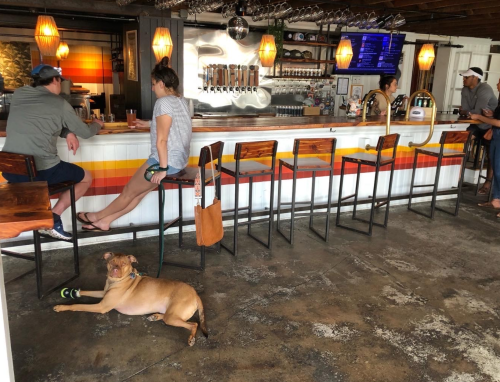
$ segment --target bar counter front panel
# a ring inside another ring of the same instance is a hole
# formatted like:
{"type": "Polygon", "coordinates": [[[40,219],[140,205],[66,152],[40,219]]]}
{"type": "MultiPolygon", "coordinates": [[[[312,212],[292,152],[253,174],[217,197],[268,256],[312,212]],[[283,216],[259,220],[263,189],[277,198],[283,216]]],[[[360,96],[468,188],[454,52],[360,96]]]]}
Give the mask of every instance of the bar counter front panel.
{"type": "MultiPolygon", "coordinates": [[[[316,117],[301,121],[297,118],[276,118],[193,120],[193,130],[189,166],[197,166],[200,149],[206,145],[220,140],[225,143],[223,161],[233,161],[236,142],[271,140],[278,140],[278,158],[292,158],[294,138],[337,138],[332,202],[337,202],[342,156],[365,151],[366,144],[375,145],[380,135],[385,135],[385,125],[379,120],[364,123],[357,120],[349,121],[344,118],[316,117]]],[[[76,155],[69,152],[65,140],[59,139],[58,152],[62,160],[75,163],[92,172],[93,184],[85,196],[77,202],[77,211],[99,211],[116,198],[136,170],[149,156],[151,143],[148,131],[129,130],[125,127],[116,129],[102,130],[100,134],[87,140],[80,139],[80,147],[76,155]]],[[[408,147],[409,142],[419,143],[424,141],[429,133],[429,121],[394,121],[391,125],[391,133],[399,133],[401,136],[397,153],[396,167],[393,184],[393,196],[408,195],[415,149],[408,147]]],[[[158,223],[158,198],[155,190],[144,198],[137,208],[114,222],[112,227],[122,227],[134,225],[158,223]]],[[[444,159],[441,171],[439,189],[448,189],[457,185],[460,168],[460,159],[444,159]]],[[[256,177],[254,181],[253,211],[257,212],[270,208],[267,202],[270,189],[269,177],[256,177]]],[[[437,148],[442,131],[450,130],[463,131],[474,121],[456,121],[447,116],[438,120],[432,138],[426,146],[437,148]]],[[[418,171],[415,180],[415,185],[434,183],[436,159],[419,155],[418,171]]],[[[223,174],[221,200],[223,209],[234,208],[234,179],[223,174]]],[[[178,196],[176,188],[167,184],[165,215],[166,221],[177,216],[178,196]]],[[[367,199],[373,188],[374,175],[373,168],[363,166],[360,184],[360,199],[367,199]]],[[[310,200],[311,179],[309,172],[298,176],[296,202],[310,200]]],[[[315,204],[326,204],[328,185],[327,173],[317,173],[315,204]]],[[[191,220],[194,216],[194,192],[192,188],[185,187],[183,193],[184,217],[191,220]]],[[[355,185],[356,166],[347,166],[344,182],[344,195],[353,194],[355,185]]],[[[291,201],[292,173],[284,168],[282,195],[282,203],[291,201]]],[[[379,197],[387,195],[390,166],[385,166],[380,173],[378,192],[379,197]]],[[[240,187],[240,205],[245,206],[248,199],[248,180],[244,179],[240,187]]],[[[109,241],[109,237],[84,238],[81,244],[109,241]]],[[[62,216],[66,231],[71,227],[70,214],[68,210],[62,216]]],[[[214,187],[207,187],[207,200],[212,200],[214,187]]],[[[157,231],[147,231],[137,235],[144,236],[158,235],[157,231]]],[[[120,240],[132,234],[122,234],[112,239],[120,240]]],[[[394,201],[391,205],[406,204],[407,200],[394,201]]],[[[422,188],[416,192],[430,192],[432,188],[422,188]]],[[[0,148],[4,146],[5,138],[0,136],[0,148]]],[[[431,200],[427,197],[414,200],[420,202],[431,200]]],[[[56,247],[61,243],[50,243],[46,245],[56,247]]],[[[277,200],[277,187],[275,187],[275,207],[277,200]]],[[[366,204],[357,207],[361,209],[370,207],[366,204]]],[[[440,196],[441,200],[454,196],[440,196]]],[[[449,144],[448,148],[461,148],[449,144]]],[[[226,221],[226,225],[232,225],[232,221],[226,221]]],[[[260,161],[269,165],[269,161],[260,161]]],[[[348,211],[350,207],[342,209],[348,211]]]]}

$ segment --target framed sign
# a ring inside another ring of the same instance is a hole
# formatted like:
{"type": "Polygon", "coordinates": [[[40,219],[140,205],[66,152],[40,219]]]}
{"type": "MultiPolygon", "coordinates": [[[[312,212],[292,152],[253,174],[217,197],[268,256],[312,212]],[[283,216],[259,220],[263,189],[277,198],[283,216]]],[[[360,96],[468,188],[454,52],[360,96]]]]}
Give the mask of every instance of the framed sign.
{"type": "Polygon", "coordinates": [[[348,94],[348,90],[349,78],[344,78],[338,77],[337,82],[337,95],[346,95],[348,94]]]}
{"type": "Polygon", "coordinates": [[[351,85],[351,97],[355,100],[361,100],[363,96],[363,85],[353,85],[355,84],[351,85]]]}
{"type": "Polygon", "coordinates": [[[127,79],[131,81],[138,81],[138,66],[137,35],[137,30],[126,31],[126,42],[127,74],[127,79]]]}

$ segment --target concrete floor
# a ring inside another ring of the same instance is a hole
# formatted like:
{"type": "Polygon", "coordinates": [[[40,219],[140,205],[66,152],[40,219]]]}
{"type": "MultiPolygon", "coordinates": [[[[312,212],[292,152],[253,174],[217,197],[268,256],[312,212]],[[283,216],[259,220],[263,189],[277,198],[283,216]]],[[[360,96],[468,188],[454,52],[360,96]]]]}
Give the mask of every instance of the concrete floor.
{"type": "MultiPolygon", "coordinates": [[[[492,210],[477,209],[471,197],[462,207],[458,219],[438,212],[434,222],[407,211],[405,207],[392,207],[388,230],[375,227],[372,239],[332,226],[330,243],[324,243],[308,230],[305,219],[296,224],[296,244],[292,247],[276,232],[272,253],[246,236],[242,227],[240,231],[240,254],[236,259],[226,251],[207,253],[207,270],[202,272],[165,267],[161,276],[186,281],[197,290],[203,300],[210,337],[206,340],[199,331],[195,347],[187,347],[188,330],[147,321],[145,316],[126,316],[113,311],[104,315],[76,312],[54,313],[51,307],[63,301],[56,292],[40,302],[35,296],[35,279],[33,274],[8,284],[7,292],[16,381],[301,381],[365,382],[370,381],[432,381],[455,382],[500,381],[500,226],[492,210]]],[[[143,239],[81,248],[81,277],[71,284],[84,289],[102,289],[105,281],[105,264],[101,257],[105,251],[123,252],[138,257],[138,270],[156,275],[157,239],[143,239]]],[[[68,252],[58,251],[46,257],[47,276],[62,268],[71,269],[68,252]]],[[[197,260],[195,249],[177,250],[175,237],[169,236],[167,255],[197,260]]],[[[15,259],[5,258],[6,280],[32,265],[15,259]]],[[[191,246],[195,236],[189,235],[185,242],[191,246]]],[[[81,302],[93,303],[93,299],[82,297],[81,302]]]]}

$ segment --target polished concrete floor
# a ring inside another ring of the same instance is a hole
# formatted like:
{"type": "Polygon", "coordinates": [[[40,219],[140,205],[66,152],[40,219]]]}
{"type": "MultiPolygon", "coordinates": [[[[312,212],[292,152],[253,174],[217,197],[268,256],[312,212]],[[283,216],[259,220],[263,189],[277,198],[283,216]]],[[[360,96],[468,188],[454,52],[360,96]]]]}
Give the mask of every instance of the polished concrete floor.
{"type": "MultiPolygon", "coordinates": [[[[78,312],[54,313],[52,306],[65,302],[56,292],[42,301],[37,301],[33,274],[6,285],[16,380],[22,381],[301,381],[365,382],[370,381],[416,382],[420,381],[453,382],[500,381],[500,225],[493,211],[476,208],[473,197],[463,204],[458,219],[438,212],[434,222],[410,212],[404,207],[392,207],[388,230],[376,228],[371,238],[335,227],[333,217],[329,244],[323,242],[309,230],[305,218],[297,223],[295,245],[291,247],[278,233],[274,234],[274,249],[270,251],[247,237],[243,227],[240,231],[240,253],[236,258],[225,252],[208,252],[206,272],[165,267],[161,276],[187,282],[196,289],[204,302],[209,335],[208,340],[199,332],[194,347],[187,347],[188,330],[145,320],[147,316],[128,316],[112,311],[104,315],[78,312]]],[[[156,275],[157,246],[155,238],[81,247],[81,275],[71,286],[97,290],[104,286],[106,269],[101,255],[106,251],[123,252],[138,257],[138,270],[156,275]]],[[[175,237],[168,238],[166,255],[192,261],[197,259],[193,235],[186,236],[187,249],[177,250],[175,237]]],[[[46,257],[46,270],[49,279],[63,268],[71,270],[68,251],[57,251],[46,257]]],[[[6,280],[13,277],[27,267],[21,260],[5,258],[6,280]]],[[[93,303],[94,299],[82,298],[80,302],[93,303]]]]}

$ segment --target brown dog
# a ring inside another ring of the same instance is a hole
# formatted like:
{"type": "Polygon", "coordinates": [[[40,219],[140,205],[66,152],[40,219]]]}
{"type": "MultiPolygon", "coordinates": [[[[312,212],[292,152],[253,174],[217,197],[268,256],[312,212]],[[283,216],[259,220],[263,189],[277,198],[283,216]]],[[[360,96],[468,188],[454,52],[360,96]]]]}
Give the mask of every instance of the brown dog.
{"type": "Polygon", "coordinates": [[[87,296],[103,299],[97,304],[56,305],[53,309],[57,312],[68,311],[84,311],[104,314],[114,309],[123,314],[130,315],[141,315],[155,313],[148,317],[148,321],[155,321],[162,320],[168,325],[185,328],[191,331],[188,341],[189,346],[194,346],[198,323],[186,321],[198,311],[200,322],[200,327],[204,335],[208,337],[202,301],[194,289],[187,284],[179,281],[152,278],[139,275],[131,264],[137,262],[134,256],[106,252],[103,257],[107,262],[108,271],[106,284],[103,291],[80,291],[78,296],[87,296]]]}

